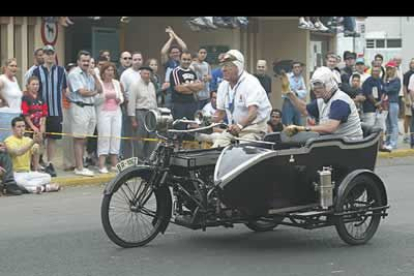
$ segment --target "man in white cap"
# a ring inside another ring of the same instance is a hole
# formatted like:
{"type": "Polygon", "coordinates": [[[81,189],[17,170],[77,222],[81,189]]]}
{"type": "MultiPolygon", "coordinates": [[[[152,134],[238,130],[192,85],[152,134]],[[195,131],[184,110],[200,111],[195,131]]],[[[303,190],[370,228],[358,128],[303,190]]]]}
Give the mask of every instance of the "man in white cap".
{"type": "Polygon", "coordinates": [[[311,103],[307,104],[296,96],[290,89],[287,77],[282,78],[282,91],[291,101],[302,114],[306,116],[312,116],[319,119],[319,124],[314,126],[303,126],[291,125],[286,127],[284,131],[289,137],[299,132],[306,131],[316,132],[322,135],[330,134],[343,136],[353,140],[364,138],[357,109],[353,100],[344,92],[338,89],[338,86],[334,78],[331,70],[327,67],[319,67],[314,73],[311,80],[311,85],[316,97],[311,103]]]}
{"type": "Polygon", "coordinates": [[[223,80],[218,87],[217,100],[217,110],[215,114],[215,118],[216,122],[223,120],[226,114],[229,124],[229,128],[220,135],[214,142],[213,147],[223,147],[229,145],[234,136],[249,140],[260,140],[265,135],[267,128],[267,123],[272,108],[265,91],[257,78],[250,74],[244,70],[244,56],[237,50],[234,49],[227,52],[221,61],[223,76],[223,80]]]}

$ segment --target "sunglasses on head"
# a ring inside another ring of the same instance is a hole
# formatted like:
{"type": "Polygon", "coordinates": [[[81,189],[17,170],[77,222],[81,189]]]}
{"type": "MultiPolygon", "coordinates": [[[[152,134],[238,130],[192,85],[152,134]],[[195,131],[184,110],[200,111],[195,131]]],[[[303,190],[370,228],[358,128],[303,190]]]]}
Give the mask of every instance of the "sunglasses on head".
{"type": "Polygon", "coordinates": [[[236,57],[230,54],[225,54],[225,55],[220,61],[220,63],[224,63],[231,62],[238,60],[236,57]]]}

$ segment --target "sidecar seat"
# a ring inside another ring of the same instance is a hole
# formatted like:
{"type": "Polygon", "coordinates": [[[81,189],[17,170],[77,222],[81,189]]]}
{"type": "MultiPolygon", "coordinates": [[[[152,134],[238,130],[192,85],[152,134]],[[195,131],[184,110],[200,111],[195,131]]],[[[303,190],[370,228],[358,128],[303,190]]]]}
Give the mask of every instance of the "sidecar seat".
{"type": "Polygon", "coordinates": [[[305,145],[306,147],[310,147],[319,143],[322,143],[328,141],[338,141],[346,145],[360,145],[362,149],[365,145],[366,145],[373,140],[377,139],[377,138],[381,133],[382,129],[378,127],[368,125],[365,123],[361,122],[361,127],[363,131],[363,139],[358,140],[354,140],[347,138],[349,137],[338,135],[324,135],[317,138],[313,138],[308,140],[305,145]]]}

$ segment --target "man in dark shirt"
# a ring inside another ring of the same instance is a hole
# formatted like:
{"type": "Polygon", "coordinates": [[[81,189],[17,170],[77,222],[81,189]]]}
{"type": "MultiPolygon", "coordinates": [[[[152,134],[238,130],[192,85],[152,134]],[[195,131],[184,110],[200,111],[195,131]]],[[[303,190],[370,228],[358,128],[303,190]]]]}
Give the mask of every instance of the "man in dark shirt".
{"type": "Polygon", "coordinates": [[[266,60],[258,60],[257,63],[257,71],[254,75],[259,81],[266,92],[267,96],[270,97],[269,95],[271,92],[271,87],[272,81],[270,77],[266,74],[267,69],[267,65],[266,60]]]}
{"type": "Polygon", "coordinates": [[[363,112],[362,121],[372,126],[376,124],[376,111],[382,111],[381,104],[381,99],[383,88],[383,82],[380,76],[381,72],[381,67],[377,66],[374,66],[371,71],[371,77],[367,78],[362,86],[363,94],[366,98],[363,104],[363,112]]]}
{"type": "MultiPolygon", "coordinates": [[[[170,76],[170,80],[172,93],[172,114],[174,119],[180,119],[184,117],[193,121],[194,115],[197,110],[197,101],[196,97],[198,92],[204,88],[204,84],[198,80],[195,72],[189,68],[192,61],[191,53],[185,51],[181,53],[180,62],[180,66],[176,67],[172,72],[170,76]]],[[[178,128],[183,128],[186,126],[182,125],[178,128]]]]}
{"type": "Polygon", "coordinates": [[[356,54],[352,52],[346,51],[345,50],[343,57],[344,60],[346,65],[341,71],[341,80],[340,89],[347,94],[352,98],[352,94],[350,82],[351,77],[354,71],[354,67],[356,59],[356,54]]]}

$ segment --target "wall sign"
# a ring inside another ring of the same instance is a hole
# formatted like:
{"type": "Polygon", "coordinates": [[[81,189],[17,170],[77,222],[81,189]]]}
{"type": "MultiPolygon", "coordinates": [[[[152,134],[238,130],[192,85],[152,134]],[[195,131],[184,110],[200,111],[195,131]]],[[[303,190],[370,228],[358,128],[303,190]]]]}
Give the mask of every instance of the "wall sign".
{"type": "Polygon", "coordinates": [[[56,44],[58,36],[58,25],[56,22],[52,23],[47,22],[43,21],[41,27],[41,34],[42,40],[45,45],[50,45],[54,46],[56,44]]]}

